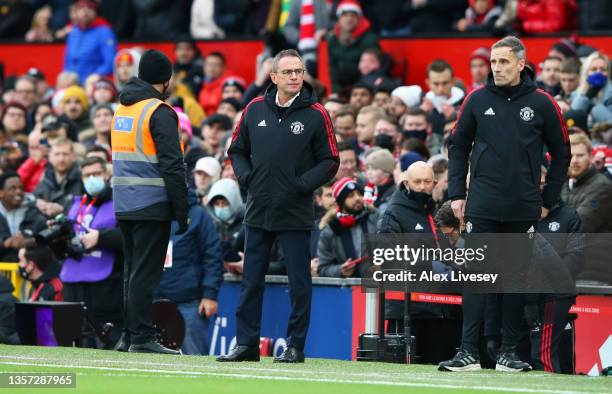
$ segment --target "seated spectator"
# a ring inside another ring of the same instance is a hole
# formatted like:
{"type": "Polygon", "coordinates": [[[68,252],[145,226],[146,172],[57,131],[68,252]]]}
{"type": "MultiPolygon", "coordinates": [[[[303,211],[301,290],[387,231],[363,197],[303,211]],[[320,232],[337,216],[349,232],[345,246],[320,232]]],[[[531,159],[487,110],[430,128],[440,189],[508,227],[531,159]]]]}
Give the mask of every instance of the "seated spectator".
{"type": "Polygon", "coordinates": [[[454,24],[457,21],[465,14],[466,0],[446,0],[442,2],[435,0],[412,0],[412,4],[410,24],[412,33],[430,33],[451,32],[454,24]]]}
{"type": "Polygon", "coordinates": [[[195,190],[196,194],[203,204],[207,206],[207,202],[205,199],[209,192],[212,186],[219,178],[222,170],[218,160],[211,157],[203,157],[198,160],[193,171],[195,190]]]}
{"type": "Polygon", "coordinates": [[[108,172],[112,175],[112,165],[110,165],[111,158],[111,154],[109,150],[98,145],[94,145],[86,150],[84,159],[91,157],[98,157],[106,163],[110,163],[107,167],[108,172]]]}
{"type": "Polygon", "coordinates": [[[23,105],[27,111],[29,115],[33,109],[34,105],[40,98],[38,92],[38,85],[36,79],[28,75],[25,75],[18,78],[15,83],[15,100],[23,105]]]}
{"type": "Polygon", "coordinates": [[[86,347],[104,348],[111,349],[121,336],[123,296],[123,241],[115,216],[112,198],[112,190],[109,183],[110,177],[105,160],[95,157],[82,161],[81,171],[85,192],[83,196],[75,195],[67,215],[73,225],[73,230],[81,245],[87,251],[81,257],[68,253],[63,262],[59,276],[64,286],[63,293],[65,301],[83,302],[89,311],[92,323],[98,331],[107,323],[112,323],[113,327],[109,333],[109,344],[91,340],[85,343],[86,347]]]}
{"type": "Polygon", "coordinates": [[[46,169],[43,178],[33,193],[37,198],[37,206],[48,218],[52,218],[68,209],[72,203],[74,195],[81,196],[83,193],[83,187],[80,170],[76,162],[73,147],[73,143],[69,140],[63,138],[59,138],[52,143],[49,155],[49,164],[46,169]]]}
{"type": "Polygon", "coordinates": [[[430,90],[425,96],[421,108],[427,112],[431,123],[433,132],[443,136],[444,125],[447,119],[456,114],[461,103],[465,95],[464,91],[457,87],[453,86],[454,76],[453,69],[449,63],[444,60],[435,60],[427,67],[427,77],[426,82],[430,90]]]}
{"type": "Polygon", "coordinates": [[[72,86],[64,90],[62,101],[62,110],[64,115],[72,122],[73,122],[77,130],[78,139],[82,141],[94,135],[95,133],[92,127],[91,120],[89,116],[89,103],[84,90],[79,86],[72,86]]]}
{"type": "Polygon", "coordinates": [[[366,106],[361,109],[356,119],[356,131],[357,139],[356,148],[360,161],[363,161],[363,156],[374,144],[375,135],[374,135],[376,123],[385,115],[384,111],[379,108],[371,106],[366,106]]]}
{"type": "Polygon", "coordinates": [[[448,201],[448,160],[443,157],[433,162],[432,167],[434,174],[434,180],[435,184],[434,188],[432,192],[432,197],[437,207],[441,207],[445,203],[448,201]]]}
{"type": "Polygon", "coordinates": [[[225,79],[222,86],[221,97],[222,99],[231,98],[241,101],[243,97],[246,87],[246,83],[241,77],[232,76],[225,79]]]}
{"type": "Polygon", "coordinates": [[[560,58],[551,57],[547,57],[541,64],[541,72],[538,79],[536,81],[537,86],[542,89],[549,93],[550,95],[554,96],[558,95],[561,91],[560,80],[560,68],[562,61],[560,58]]]}
{"type": "Polygon", "coordinates": [[[423,161],[427,161],[431,157],[430,153],[428,149],[423,142],[419,139],[414,138],[410,138],[403,141],[401,145],[400,152],[400,156],[408,152],[413,152],[418,153],[421,157],[423,161]]]}
{"type": "Polygon", "coordinates": [[[106,79],[101,79],[95,83],[93,87],[92,98],[92,104],[106,104],[115,103],[117,99],[117,93],[116,89],[114,85],[110,80],[106,79]]]}
{"type": "Polygon", "coordinates": [[[240,101],[232,97],[222,100],[217,110],[217,114],[224,115],[233,120],[242,109],[242,105],[241,105],[240,101]]]}
{"type": "Polygon", "coordinates": [[[224,55],[219,52],[211,52],[205,59],[203,69],[203,83],[199,92],[198,100],[207,115],[215,113],[222,98],[222,87],[225,80],[229,74],[226,69],[226,60],[224,55]]]}
{"type": "Polygon", "coordinates": [[[174,70],[174,82],[176,86],[175,94],[184,99],[187,95],[195,99],[195,93],[201,84],[203,76],[203,67],[204,61],[202,58],[201,53],[194,38],[188,35],[179,36],[175,41],[175,45],[174,49],[175,61],[173,66],[174,70]]]}
{"type": "Polygon", "coordinates": [[[346,178],[357,179],[360,177],[358,166],[357,156],[353,146],[346,142],[342,142],[337,144],[337,148],[339,153],[339,158],[340,162],[338,171],[336,175],[336,179],[346,178]]]}
{"type": "Polygon", "coordinates": [[[32,112],[34,120],[34,126],[29,134],[36,132],[37,133],[41,133],[42,127],[42,117],[53,112],[50,101],[41,101],[36,103],[34,107],[32,112]]]}
{"type": "Polygon", "coordinates": [[[78,0],[75,5],[76,24],[67,36],[64,66],[64,70],[76,72],[79,76],[80,81],[84,82],[89,75],[94,73],[103,76],[111,76],[113,71],[113,61],[116,51],[117,42],[115,34],[107,21],[97,15],[98,2],[92,0],[78,0]]]}
{"type": "Polygon", "coordinates": [[[189,227],[186,233],[177,236],[178,221],[172,221],[170,244],[160,283],[154,292],[154,299],[169,299],[176,304],[185,322],[185,339],[180,347],[184,354],[205,355],[209,353],[209,340],[208,335],[210,323],[218,311],[217,297],[223,278],[223,249],[212,220],[205,208],[200,205],[197,198],[190,191],[189,227]]]}
{"type": "Polygon", "coordinates": [[[472,79],[472,83],[469,90],[470,91],[485,85],[487,80],[488,75],[491,69],[490,64],[490,51],[487,47],[482,47],[475,50],[472,54],[470,58],[470,70],[472,79]]]}
{"type": "Polygon", "coordinates": [[[363,277],[368,267],[367,264],[359,264],[359,260],[362,256],[361,243],[367,234],[375,234],[378,217],[377,210],[365,204],[363,192],[353,178],[341,178],[332,185],[332,192],[338,206],[337,210],[330,210],[321,220],[319,227],[321,231],[317,248],[318,264],[317,273],[323,277],[363,277]]]}
{"type": "Polygon", "coordinates": [[[325,100],[324,108],[328,111],[328,112],[333,123],[334,120],[335,121],[336,114],[347,104],[345,100],[340,99],[337,95],[333,95],[329,97],[325,100]]]}
{"type": "Polygon", "coordinates": [[[581,64],[579,58],[571,57],[562,61],[560,68],[560,75],[559,80],[561,89],[556,99],[561,99],[565,101],[569,104],[575,95],[574,93],[578,88],[580,80],[580,74],[581,64]]]}
{"type": "Polygon", "coordinates": [[[399,147],[402,136],[398,125],[393,117],[389,116],[384,116],[375,124],[375,145],[387,149],[395,156],[399,147]]]}
{"type": "Polygon", "coordinates": [[[439,153],[442,146],[442,136],[432,132],[432,126],[426,112],[419,108],[410,109],[403,117],[402,130],[403,141],[414,137],[415,138],[423,142],[429,151],[435,154],[439,153]]]}
{"type": "Polygon", "coordinates": [[[8,139],[18,141],[24,143],[27,141],[27,111],[24,106],[17,102],[10,102],[5,105],[2,114],[0,123],[8,139]]]}
{"type": "Polygon", "coordinates": [[[391,93],[390,84],[384,84],[377,86],[374,92],[374,97],[372,103],[373,106],[385,109],[387,108],[391,100],[391,93]]]}
{"type": "Polygon", "coordinates": [[[191,6],[190,33],[193,38],[201,40],[204,39],[221,39],[225,38],[225,33],[215,22],[213,17],[214,15],[214,8],[215,2],[208,0],[194,0],[191,6]]]}
{"type": "Polygon", "coordinates": [[[27,75],[34,79],[36,81],[37,97],[38,98],[37,102],[48,102],[55,91],[53,90],[49,84],[45,76],[37,67],[32,67],[28,69],[27,75]]]}
{"type": "Polygon", "coordinates": [[[24,188],[25,192],[30,193],[34,191],[39,183],[45,171],[48,161],[48,157],[49,149],[48,140],[42,138],[42,134],[38,134],[33,132],[28,137],[28,148],[29,156],[27,160],[21,165],[17,171],[24,184],[24,188]]]}
{"type": "Polygon", "coordinates": [[[364,49],[361,55],[358,65],[359,70],[361,74],[361,78],[360,82],[369,86],[372,88],[379,85],[383,81],[386,76],[388,71],[383,68],[383,59],[384,55],[380,48],[376,47],[364,49]]]}
{"type": "Polygon", "coordinates": [[[569,58],[573,58],[577,57],[577,49],[580,44],[576,41],[574,37],[567,38],[563,38],[551,46],[548,55],[550,57],[558,57],[563,61],[569,58]]]}
{"type": "Polygon", "coordinates": [[[19,251],[19,266],[23,277],[28,281],[31,286],[27,298],[29,302],[46,301],[63,301],[63,285],[59,277],[60,265],[56,260],[51,249],[47,246],[37,245],[33,239],[28,239],[26,246],[19,251]]]}
{"type": "Polygon", "coordinates": [[[242,249],[238,247],[237,242],[243,227],[243,221],[245,209],[238,184],[235,180],[226,178],[215,181],[206,197],[207,202],[205,205],[215,224],[217,232],[221,241],[223,250],[223,260],[226,265],[226,269],[230,268],[232,264],[242,261],[242,249]]]}
{"type": "Polygon", "coordinates": [[[49,42],[53,41],[53,34],[50,28],[49,24],[52,17],[52,10],[49,5],[45,5],[38,9],[34,14],[30,30],[26,34],[24,39],[28,42],[49,42]]]}
{"type": "Polygon", "coordinates": [[[339,91],[340,87],[340,72],[344,67],[358,65],[362,53],[365,49],[378,46],[378,41],[375,33],[370,30],[370,23],[363,15],[362,10],[358,2],[354,0],[342,0],[338,5],[336,11],[336,15],[338,19],[333,32],[328,38],[329,70],[332,83],[332,91],[339,91]]]}
{"type": "Polygon", "coordinates": [[[488,32],[490,33],[494,31],[494,26],[496,21],[502,13],[501,7],[497,6],[493,0],[469,0],[469,7],[465,12],[465,17],[456,22],[455,26],[458,31],[463,32],[488,32]]]}
{"type": "Polygon", "coordinates": [[[84,145],[88,148],[95,145],[100,146],[109,151],[111,150],[110,139],[110,133],[112,120],[114,113],[112,107],[108,104],[98,104],[93,106],[90,112],[91,114],[91,121],[96,134],[94,137],[83,141],[84,145]]]}
{"type": "Polygon", "coordinates": [[[610,83],[610,66],[608,58],[604,55],[594,51],[583,63],[580,80],[580,84],[571,103],[571,108],[588,112],[591,116],[593,123],[607,122],[612,120],[612,83],[610,83]]]}
{"type": "Polygon", "coordinates": [[[24,242],[28,232],[35,234],[46,228],[46,219],[42,213],[36,208],[35,201],[31,196],[24,193],[23,184],[18,174],[12,171],[8,171],[0,175],[0,242],[0,261],[7,262],[18,262],[18,250],[24,246],[24,242]]]}
{"type": "Polygon", "coordinates": [[[363,107],[371,105],[373,98],[373,89],[369,86],[362,83],[358,83],[351,88],[350,95],[349,104],[358,111],[363,107]]]}
{"type": "Polygon", "coordinates": [[[451,205],[451,201],[445,201],[436,212],[434,219],[435,224],[438,229],[446,238],[452,247],[463,248],[465,244],[465,240],[461,235],[461,231],[460,222],[453,212],[451,205]]]}
{"type": "Polygon", "coordinates": [[[343,106],[337,111],[333,120],[334,129],[336,133],[341,135],[345,140],[355,138],[356,134],[356,122],[355,111],[353,107],[349,105],[343,106]]]}
{"type": "MultiPolygon", "coordinates": [[[[56,92],[63,90],[71,86],[79,85],[79,76],[76,72],[70,71],[63,71],[58,74],[56,81],[56,92]]],[[[56,112],[57,115],[61,115],[60,114],[56,112]]]]}
{"type": "Polygon", "coordinates": [[[396,188],[393,175],[395,164],[393,156],[387,149],[376,149],[367,154],[366,159],[366,177],[368,182],[364,189],[364,200],[367,204],[371,204],[375,207],[379,209],[381,213],[385,210],[396,188]]]}
{"type": "Polygon", "coordinates": [[[588,137],[578,134],[572,134],[570,140],[572,157],[568,171],[568,179],[562,191],[561,196],[564,202],[570,206],[574,207],[577,211],[582,223],[582,232],[591,233],[612,232],[612,186],[612,182],[604,175],[598,172],[591,163],[592,155],[592,146],[588,137]]]}
{"type": "Polygon", "coordinates": [[[518,0],[517,14],[522,30],[527,33],[550,33],[562,31],[571,31],[577,29],[577,8],[575,0],[518,0]]]}
{"type": "Polygon", "coordinates": [[[223,147],[222,142],[222,138],[228,131],[232,129],[233,123],[229,117],[219,114],[215,114],[205,119],[202,125],[202,137],[205,143],[209,145],[213,152],[213,156],[220,157],[225,153],[221,151],[223,147]]]}
{"type": "Polygon", "coordinates": [[[410,86],[401,86],[394,89],[391,93],[391,99],[387,108],[386,109],[389,114],[400,120],[409,108],[413,108],[419,106],[421,103],[422,90],[420,86],[416,85],[412,85],[410,86]]]}
{"type": "Polygon", "coordinates": [[[114,58],[113,65],[113,75],[114,81],[117,91],[121,92],[126,82],[132,77],[137,75],[139,63],[142,52],[134,48],[124,48],[119,51],[114,58]]]}

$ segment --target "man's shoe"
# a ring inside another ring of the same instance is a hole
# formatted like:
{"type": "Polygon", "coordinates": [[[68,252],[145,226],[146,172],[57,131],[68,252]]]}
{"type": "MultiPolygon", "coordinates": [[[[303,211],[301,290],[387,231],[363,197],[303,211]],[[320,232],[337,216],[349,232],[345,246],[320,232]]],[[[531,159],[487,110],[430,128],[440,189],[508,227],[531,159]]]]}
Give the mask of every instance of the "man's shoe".
{"type": "Polygon", "coordinates": [[[298,349],[294,347],[287,347],[280,356],[274,358],[274,363],[304,363],[305,359],[304,351],[298,349]]]}
{"type": "Polygon", "coordinates": [[[235,346],[229,354],[220,356],[215,359],[219,362],[235,362],[252,361],[256,362],[260,361],[259,347],[239,346],[235,346]]]}
{"type": "Polygon", "coordinates": [[[166,347],[161,344],[156,340],[152,340],[143,344],[133,344],[129,346],[129,352],[134,353],[154,353],[174,355],[179,355],[181,351],[174,350],[166,347]]]}
{"type": "Polygon", "coordinates": [[[515,351],[502,351],[498,356],[496,362],[496,371],[511,372],[525,372],[533,370],[530,364],[519,359],[515,351]]]}
{"type": "Polygon", "coordinates": [[[129,333],[124,331],[116,344],[113,349],[113,350],[121,352],[128,352],[130,345],[129,333]]]}
{"type": "Polygon", "coordinates": [[[469,371],[480,371],[481,367],[479,357],[478,355],[461,348],[459,348],[455,356],[450,360],[444,361],[439,363],[438,371],[450,371],[454,372],[469,371]]]}

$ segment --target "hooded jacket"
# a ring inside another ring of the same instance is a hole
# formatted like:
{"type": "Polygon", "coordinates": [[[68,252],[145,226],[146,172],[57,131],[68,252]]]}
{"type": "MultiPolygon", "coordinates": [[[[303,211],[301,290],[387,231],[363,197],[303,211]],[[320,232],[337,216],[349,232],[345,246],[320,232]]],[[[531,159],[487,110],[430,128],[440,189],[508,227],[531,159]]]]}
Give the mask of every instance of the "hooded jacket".
{"type": "Polygon", "coordinates": [[[275,101],[277,90],[275,85],[270,86],[264,96],[254,99],[245,109],[232,137],[232,142],[228,151],[240,185],[248,191],[246,207],[245,224],[271,231],[294,230],[311,230],[314,226],[313,192],[334,177],[340,164],[333,127],[328,113],[317,101],[313,88],[305,81],[302,89],[291,105],[281,116],[275,101]]]}
{"type": "Polygon", "coordinates": [[[550,208],[558,201],[561,188],[566,179],[570,156],[568,133],[559,108],[554,100],[548,93],[536,88],[531,69],[525,68],[521,74],[521,84],[515,87],[497,87],[490,72],[486,86],[475,90],[465,98],[458,115],[458,119],[451,136],[449,150],[449,198],[453,200],[464,199],[467,193],[466,182],[469,159],[470,165],[470,186],[465,213],[466,217],[482,218],[501,222],[512,221],[530,221],[539,219],[542,207],[550,208]],[[551,157],[550,166],[543,191],[540,190],[540,172],[545,144],[551,157]]]}
{"type": "Polygon", "coordinates": [[[234,246],[239,236],[244,216],[244,206],[238,185],[233,179],[221,179],[213,184],[207,196],[208,203],[206,207],[215,225],[223,247],[224,261],[236,261],[240,260],[238,252],[234,246]],[[212,203],[216,197],[223,197],[228,201],[230,210],[232,211],[232,217],[227,221],[223,221],[216,216],[214,212],[214,207],[212,203]]]}
{"type": "MultiPolygon", "coordinates": [[[[185,170],[177,132],[178,126],[178,116],[173,109],[165,105],[160,105],[151,116],[149,128],[157,150],[157,156],[168,196],[168,201],[154,204],[134,212],[116,214],[118,220],[152,220],[163,221],[175,219],[182,223],[186,223],[189,210],[189,204],[187,198],[187,188],[185,170]]],[[[126,84],[119,97],[120,103],[127,106],[132,105],[140,101],[153,98],[161,99],[161,94],[146,82],[134,76],[126,84]]]]}
{"type": "Polygon", "coordinates": [[[178,222],[173,220],[170,241],[173,247],[168,249],[172,254],[171,258],[172,264],[164,269],[160,283],[154,293],[156,299],[168,299],[177,303],[186,303],[204,298],[216,300],[223,277],[223,257],[222,246],[212,221],[205,208],[200,205],[194,192],[190,188],[189,195],[190,206],[189,211],[190,224],[186,233],[179,235],[174,234],[178,228],[178,222]]]}

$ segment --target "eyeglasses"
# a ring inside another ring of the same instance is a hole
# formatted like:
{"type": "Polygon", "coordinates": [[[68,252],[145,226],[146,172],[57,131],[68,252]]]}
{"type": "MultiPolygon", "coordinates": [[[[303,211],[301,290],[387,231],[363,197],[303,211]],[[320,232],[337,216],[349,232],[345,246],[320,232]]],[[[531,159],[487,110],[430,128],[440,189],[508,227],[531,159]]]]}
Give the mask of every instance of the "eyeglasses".
{"type": "Polygon", "coordinates": [[[290,69],[288,70],[282,70],[277,73],[281,74],[284,77],[289,77],[293,75],[295,73],[296,76],[299,77],[304,75],[305,70],[303,69],[296,69],[292,70],[290,69]]]}

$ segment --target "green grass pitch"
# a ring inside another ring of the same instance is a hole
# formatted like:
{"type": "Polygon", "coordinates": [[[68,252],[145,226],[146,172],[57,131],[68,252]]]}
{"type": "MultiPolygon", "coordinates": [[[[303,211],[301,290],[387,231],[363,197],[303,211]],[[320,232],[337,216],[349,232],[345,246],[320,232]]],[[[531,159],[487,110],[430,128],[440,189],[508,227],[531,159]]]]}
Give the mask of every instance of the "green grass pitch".
{"type": "Polygon", "coordinates": [[[290,365],[284,364],[274,364],[270,358],[264,358],[260,363],[216,363],[213,357],[183,356],[170,356],[146,354],[133,354],[85,349],[15,346],[0,346],[0,373],[13,372],[76,372],[76,388],[38,388],[0,389],[0,393],[113,393],[215,393],[266,394],[279,393],[294,394],[331,393],[335,394],[354,393],[409,393],[540,393],[553,394],[576,393],[612,393],[612,378],[557,375],[539,372],[519,373],[500,373],[490,370],[468,373],[448,373],[438,372],[435,366],[352,362],[318,359],[307,359],[305,364],[290,365]]]}

